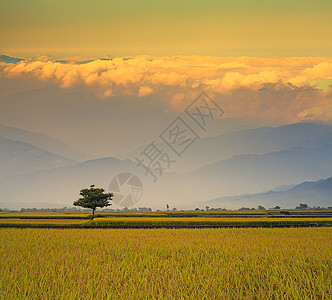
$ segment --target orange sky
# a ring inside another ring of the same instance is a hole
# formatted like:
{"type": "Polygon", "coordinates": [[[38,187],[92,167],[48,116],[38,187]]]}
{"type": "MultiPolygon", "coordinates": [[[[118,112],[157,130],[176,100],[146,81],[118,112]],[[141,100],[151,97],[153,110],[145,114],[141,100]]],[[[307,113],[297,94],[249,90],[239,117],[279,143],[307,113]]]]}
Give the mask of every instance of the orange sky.
{"type": "Polygon", "coordinates": [[[279,57],[302,56],[315,56],[330,57],[332,52],[332,2],[328,0],[281,0],[277,1],[265,0],[176,0],[158,1],[142,0],[138,1],[90,0],[59,0],[55,1],[35,0],[16,0],[12,1],[0,0],[0,45],[2,54],[31,56],[44,54],[59,57],[71,55],[94,56],[154,55],[159,56],[188,55],[233,56],[279,57]]]}

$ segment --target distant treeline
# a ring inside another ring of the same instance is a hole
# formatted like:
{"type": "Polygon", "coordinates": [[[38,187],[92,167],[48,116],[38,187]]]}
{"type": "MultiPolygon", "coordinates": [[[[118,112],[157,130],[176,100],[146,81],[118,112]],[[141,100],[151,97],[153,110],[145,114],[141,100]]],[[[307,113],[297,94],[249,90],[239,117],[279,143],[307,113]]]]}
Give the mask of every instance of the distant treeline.
{"type": "MultiPolygon", "coordinates": [[[[11,213],[18,212],[49,212],[47,213],[54,212],[71,212],[75,213],[76,212],[88,213],[92,212],[88,209],[86,209],[75,207],[63,207],[61,208],[22,208],[19,210],[13,210],[5,208],[1,209],[0,208],[0,212],[8,212],[6,213],[13,212],[11,213]]],[[[167,204],[167,210],[162,210],[158,209],[154,210],[151,208],[145,207],[131,208],[125,207],[121,209],[111,209],[109,208],[100,210],[99,212],[150,212],[154,211],[158,212],[171,211],[178,211],[175,207],[170,210],[167,204]]],[[[270,210],[292,209],[290,208],[282,208],[279,206],[274,206],[276,207],[266,209],[266,208],[260,205],[257,208],[253,207],[251,208],[247,207],[243,207],[236,210],[240,211],[252,211],[259,210],[257,211],[270,210]]],[[[326,207],[316,206],[310,207],[306,204],[300,204],[294,209],[301,210],[332,210],[332,207],[326,207]]],[[[225,208],[210,208],[208,205],[203,208],[196,208],[193,210],[179,210],[180,211],[237,211],[234,209],[229,210],[225,208]]]]}

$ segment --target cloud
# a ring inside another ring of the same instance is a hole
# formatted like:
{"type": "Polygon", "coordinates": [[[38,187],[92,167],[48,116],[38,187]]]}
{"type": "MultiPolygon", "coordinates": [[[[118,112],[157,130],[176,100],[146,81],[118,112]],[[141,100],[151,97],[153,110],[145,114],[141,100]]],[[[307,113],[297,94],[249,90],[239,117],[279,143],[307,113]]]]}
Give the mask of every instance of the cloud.
{"type": "Polygon", "coordinates": [[[332,63],[327,62],[324,62],[320,63],[311,68],[307,68],[303,71],[304,75],[305,73],[309,79],[323,79],[321,78],[327,79],[328,77],[328,79],[332,78],[332,63]]]}
{"type": "Polygon", "coordinates": [[[144,97],[149,95],[153,93],[153,89],[147,86],[141,86],[139,89],[138,96],[140,97],[144,97]]]}
{"type": "Polygon", "coordinates": [[[322,121],[331,121],[332,119],[332,86],[330,86],[327,92],[322,94],[320,98],[315,101],[311,106],[306,108],[302,111],[298,113],[298,117],[302,120],[311,121],[321,120],[322,121]]]}
{"type": "Polygon", "coordinates": [[[220,88],[225,90],[229,90],[240,87],[248,87],[252,86],[256,84],[272,83],[276,83],[281,80],[280,79],[277,73],[273,71],[263,71],[258,73],[245,75],[238,72],[232,72],[226,73],[220,81],[219,84],[220,88]]]}
{"type": "Polygon", "coordinates": [[[255,90],[249,87],[238,88],[230,93],[221,94],[216,92],[213,97],[224,110],[226,118],[247,119],[251,119],[275,122],[276,123],[287,123],[311,120],[332,120],[332,114],[327,112],[329,102],[326,93],[312,87],[296,87],[290,84],[278,83],[265,83],[260,86],[260,89],[255,90]],[[319,112],[324,112],[324,114],[319,112]]]}
{"type": "Polygon", "coordinates": [[[317,80],[332,78],[332,58],[265,58],[243,57],[233,58],[190,56],[162,57],[142,56],[93,59],[85,59],[76,57],[57,60],[44,56],[33,58],[29,58],[17,63],[0,63],[0,76],[7,78],[33,78],[43,82],[47,85],[54,84],[62,88],[85,88],[102,98],[106,98],[119,95],[143,98],[154,94],[158,100],[168,103],[170,109],[179,110],[187,105],[193,90],[203,88],[221,100],[223,107],[231,117],[248,116],[248,117],[275,118],[282,116],[285,120],[298,120],[314,118],[325,119],[331,119],[331,97],[325,92],[318,89],[317,80]]]}
{"type": "Polygon", "coordinates": [[[186,83],[187,76],[185,75],[174,72],[166,73],[157,72],[156,74],[153,74],[146,77],[147,81],[154,85],[161,85],[172,86],[179,85],[183,87],[187,84],[186,83]]]}
{"type": "Polygon", "coordinates": [[[52,81],[62,87],[67,88],[80,85],[91,87],[99,95],[115,86],[121,87],[125,90],[136,89],[135,95],[140,95],[141,86],[148,86],[156,93],[161,86],[188,88],[195,86],[206,85],[220,92],[235,89],[241,87],[249,87],[258,88],[260,84],[281,82],[285,83],[289,82],[296,86],[310,85],[312,79],[332,77],[332,60],[321,58],[285,58],[281,59],[261,58],[226,58],[193,56],[185,57],[158,57],[142,56],[107,59],[96,59],[79,64],[79,57],[70,58],[66,58],[66,63],[62,63],[61,60],[55,61],[48,57],[43,56],[32,59],[27,59],[16,64],[1,63],[0,68],[2,76],[9,77],[29,76],[45,81],[52,81]]]}

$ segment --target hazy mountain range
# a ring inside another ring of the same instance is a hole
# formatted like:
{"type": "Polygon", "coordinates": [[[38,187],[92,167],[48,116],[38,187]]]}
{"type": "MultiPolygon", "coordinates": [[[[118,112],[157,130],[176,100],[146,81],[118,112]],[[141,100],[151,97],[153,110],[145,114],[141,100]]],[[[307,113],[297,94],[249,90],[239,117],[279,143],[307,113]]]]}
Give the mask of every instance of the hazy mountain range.
{"type": "Polygon", "coordinates": [[[125,161],[120,161],[114,158],[105,158],[101,159],[91,160],[66,167],[61,167],[48,170],[39,171],[7,177],[0,180],[0,198],[1,206],[10,206],[15,207],[24,205],[30,207],[40,207],[40,204],[50,203],[53,205],[68,206],[72,205],[72,202],[78,198],[80,189],[84,187],[88,187],[92,184],[103,187],[107,190],[109,182],[117,173],[131,170],[135,168],[135,164],[125,161]]]}
{"type": "Polygon", "coordinates": [[[0,124],[0,136],[4,138],[10,139],[15,141],[19,141],[28,143],[34,146],[52,153],[57,154],[61,156],[79,161],[82,161],[93,158],[91,155],[84,154],[78,151],[67,145],[61,141],[50,137],[46,135],[17,128],[7,126],[0,124]]]}
{"type": "MultiPolygon", "coordinates": [[[[185,152],[181,158],[173,157],[177,160],[173,170],[180,172],[186,172],[195,170],[205,165],[217,162],[231,157],[236,155],[245,154],[261,154],[269,152],[278,151],[293,147],[314,147],[332,143],[332,126],[327,124],[298,123],[290,125],[287,125],[275,128],[271,127],[264,127],[252,129],[236,131],[212,137],[202,138],[198,140],[185,152]]],[[[123,156],[133,159],[136,156],[147,146],[145,145],[123,156]]],[[[162,144],[157,145],[162,147],[162,144]]]]}
{"type": "Polygon", "coordinates": [[[211,207],[230,206],[236,207],[240,206],[247,207],[252,207],[257,206],[257,203],[268,208],[274,207],[277,205],[283,208],[292,208],[301,203],[305,203],[312,207],[315,206],[332,206],[332,177],[328,178],[328,179],[311,182],[306,181],[285,191],[278,191],[272,190],[267,192],[255,194],[249,194],[230,197],[221,197],[206,202],[206,205],[210,205],[211,207]]]}
{"type": "Polygon", "coordinates": [[[262,154],[246,154],[235,156],[225,160],[205,166],[195,171],[186,174],[190,179],[191,183],[195,183],[197,187],[201,185],[206,189],[218,189],[222,195],[233,195],[241,193],[251,193],[273,188],[277,186],[293,183],[298,183],[308,180],[315,180],[331,176],[332,166],[332,145],[324,145],[314,148],[309,148],[295,147],[284,150],[262,154]]]}
{"type": "Polygon", "coordinates": [[[15,141],[8,139],[4,138],[0,136],[0,178],[23,173],[31,172],[39,170],[45,170],[54,168],[59,167],[72,165],[78,162],[74,160],[65,158],[65,157],[58,155],[52,153],[36,147],[28,143],[19,141],[15,141]]]}
{"type": "MultiPolygon", "coordinates": [[[[292,207],[299,205],[300,194],[295,195],[291,188],[285,188],[262,194],[262,191],[271,190],[278,186],[299,184],[306,181],[315,181],[332,176],[332,126],[315,124],[300,123],[276,128],[261,128],[240,131],[199,140],[196,144],[200,151],[193,146],[183,158],[186,162],[186,169],[196,169],[186,173],[165,172],[160,178],[157,171],[158,180],[155,184],[152,179],[137,163],[130,160],[121,160],[110,157],[78,162],[50,152],[29,143],[4,138],[0,139],[1,147],[1,175],[6,177],[0,179],[0,206],[13,208],[26,207],[45,207],[45,203],[69,206],[78,196],[79,190],[92,184],[104,187],[106,191],[111,180],[117,173],[128,172],[136,174],[144,184],[143,198],[138,202],[138,206],[149,206],[155,208],[163,208],[167,202],[171,207],[184,208],[193,208],[215,198],[211,203],[230,207],[241,207],[247,202],[258,205],[292,207]],[[234,196],[248,193],[256,195],[234,196]],[[202,166],[203,162],[211,162],[202,166]]],[[[317,189],[315,196],[309,204],[316,205],[332,205],[331,201],[317,189]]],[[[33,141],[29,132],[23,131],[25,140],[33,141]]],[[[16,131],[7,129],[7,136],[16,131]]]]}

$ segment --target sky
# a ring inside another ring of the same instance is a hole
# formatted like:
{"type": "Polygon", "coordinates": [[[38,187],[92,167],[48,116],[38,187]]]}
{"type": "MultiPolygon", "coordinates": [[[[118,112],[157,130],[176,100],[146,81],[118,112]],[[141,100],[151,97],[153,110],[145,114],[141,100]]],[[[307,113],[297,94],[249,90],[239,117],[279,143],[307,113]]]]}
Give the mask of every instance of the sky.
{"type": "Polygon", "coordinates": [[[328,0],[281,0],[277,1],[267,0],[207,0],[203,1],[193,0],[181,0],[155,1],[149,0],[131,1],[125,0],[121,1],[105,0],[92,1],[88,0],[53,0],[0,0],[0,47],[3,54],[24,56],[47,55],[55,57],[74,56],[102,56],[151,55],[156,56],[195,55],[227,57],[248,56],[271,57],[315,56],[330,57],[332,52],[332,41],[330,37],[332,29],[332,2],[328,0]]]}
{"type": "Polygon", "coordinates": [[[127,152],[152,140],[175,117],[182,114],[191,101],[204,90],[226,111],[222,119],[206,134],[211,136],[238,129],[265,126],[275,126],[300,122],[332,122],[332,2],[328,0],[289,0],[273,1],[269,0],[199,1],[192,0],[172,1],[92,1],[0,0],[0,54],[22,58],[20,62],[3,59],[0,63],[0,123],[46,134],[64,141],[70,145],[94,156],[106,156],[127,152]]]}

